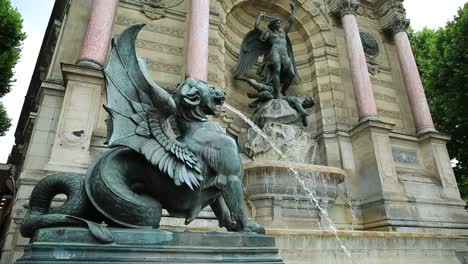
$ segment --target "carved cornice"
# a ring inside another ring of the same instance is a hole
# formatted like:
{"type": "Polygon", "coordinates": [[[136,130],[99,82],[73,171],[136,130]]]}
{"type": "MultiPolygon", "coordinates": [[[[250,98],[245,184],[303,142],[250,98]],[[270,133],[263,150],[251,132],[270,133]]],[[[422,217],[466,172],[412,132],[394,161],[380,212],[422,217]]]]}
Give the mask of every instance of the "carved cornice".
{"type": "Polygon", "coordinates": [[[366,6],[360,5],[356,13],[360,16],[365,17],[371,20],[377,20],[378,18],[377,14],[374,11],[374,10],[366,6]]]}
{"type": "Polygon", "coordinates": [[[355,0],[329,0],[329,5],[331,14],[336,17],[339,18],[347,14],[352,14],[356,15],[357,11],[359,7],[359,1],[355,0]]]}
{"type": "Polygon", "coordinates": [[[380,18],[380,23],[383,30],[389,34],[394,34],[398,32],[404,31],[408,28],[410,21],[406,17],[406,11],[403,5],[403,0],[390,0],[380,7],[378,14],[380,18]]]}

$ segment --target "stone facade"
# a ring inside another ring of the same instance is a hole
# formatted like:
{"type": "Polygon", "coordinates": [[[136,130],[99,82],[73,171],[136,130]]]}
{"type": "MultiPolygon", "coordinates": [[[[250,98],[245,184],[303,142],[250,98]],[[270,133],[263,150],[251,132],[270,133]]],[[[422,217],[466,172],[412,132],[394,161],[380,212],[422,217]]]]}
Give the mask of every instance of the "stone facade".
{"type": "MultiPolygon", "coordinates": [[[[301,82],[291,87],[291,91],[301,97],[312,94],[318,103],[309,117],[309,127],[304,130],[316,145],[313,163],[343,169],[348,173],[348,180],[339,184],[334,206],[330,210],[331,217],[338,227],[372,230],[468,234],[468,215],[461,200],[445,145],[449,137],[427,127],[427,115],[414,118],[414,107],[422,103],[408,97],[412,80],[404,81],[408,72],[403,63],[392,34],[407,26],[401,0],[335,0],[331,1],[297,0],[297,22],[290,33],[301,82]],[[336,16],[336,9],[348,7],[339,14],[353,15],[359,31],[372,38],[372,44],[378,46],[378,52],[365,53],[365,62],[377,113],[376,118],[362,118],[357,106],[366,98],[357,97],[354,76],[343,23],[347,21],[336,16]]],[[[18,188],[8,230],[3,242],[1,264],[9,264],[19,257],[28,240],[19,235],[18,228],[25,214],[30,193],[37,182],[49,173],[60,171],[85,173],[88,164],[98,153],[106,150],[106,115],[101,105],[105,103],[102,71],[77,64],[92,7],[93,0],[65,0],[56,2],[28,92],[16,133],[16,144],[9,162],[13,165],[18,188]]],[[[170,92],[185,78],[190,0],[178,1],[120,0],[114,15],[112,34],[117,34],[131,24],[141,22],[146,23],[136,43],[139,55],[147,60],[153,79],[170,92]]],[[[253,26],[256,14],[261,10],[275,16],[288,17],[289,0],[267,1],[227,0],[211,0],[209,14],[208,82],[228,91],[227,102],[247,115],[252,114],[246,95],[250,88],[246,84],[234,80],[233,75],[243,37],[253,26]]],[[[290,243],[308,240],[307,248],[317,247],[317,241],[304,235],[292,242],[290,235],[278,234],[281,252],[290,263],[303,263],[293,259],[301,254],[290,249],[290,243]]],[[[216,119],[235,139],[249,127],[235,114],[228,111],[220,118],[216,119]]],[[[212,214],[205,210],[195,222],[199,226],[215,225],[212,214]]],[[[180,228],[180,221],[165,217],[162,224],[180,228]]],[[[430,239],[412,248],[432,251],[430,239]]],[[[456,259],[452,242],[445,252],[451,260],[456,259]]],[[[245,162],[253,162],[248,156],[244,156],[245,162]]],[[[369,239],[367,246],[373,246],[369,239]]],[[[316,222],[309,228],[318,226],[316,222]]],[[[407,240],[400,243],[413,243],[407,240]]]]}

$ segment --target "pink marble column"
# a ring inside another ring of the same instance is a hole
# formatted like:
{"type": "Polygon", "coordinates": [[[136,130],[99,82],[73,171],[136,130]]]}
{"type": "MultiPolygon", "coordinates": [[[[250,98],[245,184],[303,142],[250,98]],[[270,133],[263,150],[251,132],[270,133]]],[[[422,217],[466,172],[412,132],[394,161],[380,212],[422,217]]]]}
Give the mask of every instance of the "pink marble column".
{"type": "Polygon", "coordinates": [[[116,10],[119,0],[93,0],[91,11],[81,48],[80,55],[77,64],[90,66],[98,68],[102,68],[104,65],[106,60],[106,56],[111,36],[116,10]]]}
{"type": "Polygon", "coordinates": [[[342,15],[341,20],[345,34],[345,38],[352,80],[354,88],[359,118],[359,122],[363,122],[369,120],[378,120],[378,114],[371,83],[366,60],[355,15],[349,12],[342,15]]]}
{"type": "Polygon", "coordinates": [[[401,30],[394,33],[393,37],[396,48],[403,77],[412,113],[417,134],[435,130],[431,115],[423,87],[412,50],[410,44],[406,31],[401,30]]]}
{"type": "Polygon", "coordinates": [[[186,72],[186,77],[192,77],[207,82],[208,76],[208,58],[209,24],[209,20],[210,0],[191,0],[191,5],[189,25],[189,31],[187,51],[186,72]]]}

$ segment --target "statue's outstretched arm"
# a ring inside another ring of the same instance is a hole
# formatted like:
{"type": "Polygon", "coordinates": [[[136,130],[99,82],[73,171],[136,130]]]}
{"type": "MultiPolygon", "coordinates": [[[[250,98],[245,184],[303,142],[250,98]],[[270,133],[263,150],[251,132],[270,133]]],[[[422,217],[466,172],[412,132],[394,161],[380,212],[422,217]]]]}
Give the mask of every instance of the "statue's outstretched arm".
{"type": "Polygon", "coordinates": [[[255,29],[260,30],[261,30],[261,25],[260,27],[261,21],[264,17],[265,16],[265,12],[259,12],[257,15],[255,23],[255,29]]]}
{"type": "Polygon", "coordinates": [[[295,6],[294,2],[291,2],[290,5],[291,9],[291,13],[288,19],[288,23],[285,28],[284,30],[287,35],[288,33],[292,27],[295,21],[295,6]]]}

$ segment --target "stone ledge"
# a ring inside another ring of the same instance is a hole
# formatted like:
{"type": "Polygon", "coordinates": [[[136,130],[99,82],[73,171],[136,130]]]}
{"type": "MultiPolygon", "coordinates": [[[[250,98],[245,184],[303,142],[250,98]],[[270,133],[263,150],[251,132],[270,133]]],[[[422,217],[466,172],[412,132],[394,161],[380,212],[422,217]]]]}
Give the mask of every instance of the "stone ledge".
{"type": "Polygon", "coordinates": [[[461,236],[448,234],[422,233],[413,233],[393,232],[371,231],[337,231],[336,234],[332,231],[320,230],[310,230],[292,229],[288,229],[266,228],[266,234],[269,235],[279,236],[286,235],[309,236],[333,236],[337,235],[339,237],[374,237],[397,238],[440,238],[455,239],[462,238],[461,236]]]}
{"type": "MultiPolygon", "coordinates": [[[[339,237],[368,237],[401,238],[434,238],[457,239],[461,239],[465,237],[457,235],[452,234],[432,233],[399,232],[373,231],[360,231],[342,230],[338,230],[335,235],[334,231],[325,230],[297,229],[266,228],[265,228],[265,234],[271,236],[282,236],[286,235],[322,237],[333,237],[337,235],[339,237]]],[[[213,231],[227,234],[232,232],[228,232],[223,229],[214,226],[212,227],[205,227],[187,228],[186,231],[207,231],[205,232],[213,231]]]]}
{"type": "Polygon", "coordinates": [[[285,162],[279,161],[255,161],[253,162],[244,163],[244,170],[248,170],[250,169],[267,167],[270,168],[276,168],[297,169],[323,172],[336,174],[340,174],[346,177],[349,175],[346,171],[339,168],[319,165],[306,164],[302,163],[285,162]]]}

